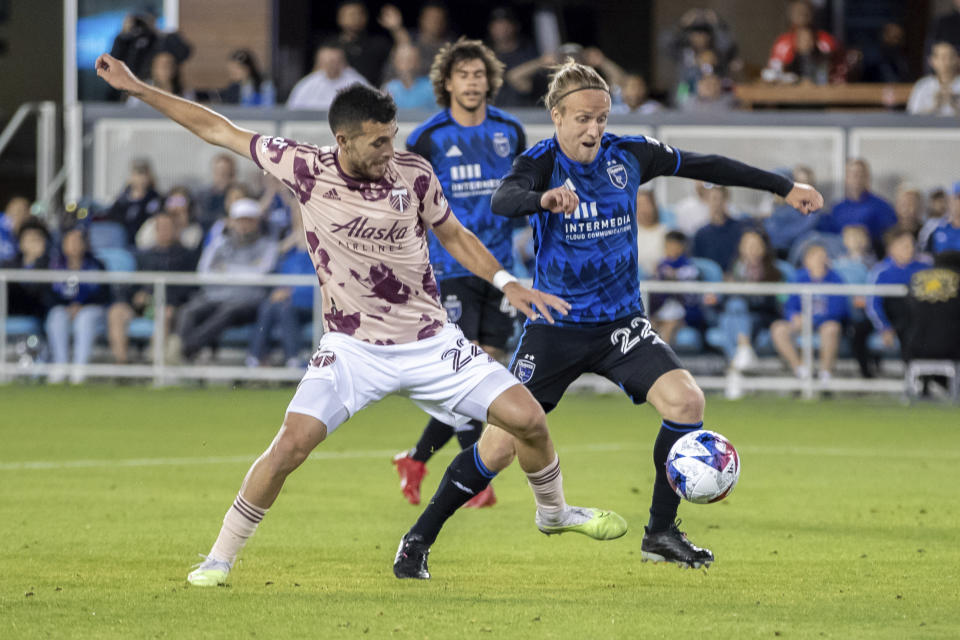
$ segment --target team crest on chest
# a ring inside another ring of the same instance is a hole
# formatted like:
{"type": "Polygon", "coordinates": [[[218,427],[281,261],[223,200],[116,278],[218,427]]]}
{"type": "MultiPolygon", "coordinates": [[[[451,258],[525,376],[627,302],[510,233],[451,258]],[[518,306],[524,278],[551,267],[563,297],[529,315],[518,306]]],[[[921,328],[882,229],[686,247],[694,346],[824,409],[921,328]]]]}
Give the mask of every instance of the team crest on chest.
{"type": "Polygon", "coordinates": [[[607,163],[607,174],[612,185],[619,189],[625,189],[628,179],[626,169],[622,164],[612,160],[607,163]]]}
{"type": "Polygon", "coordinates": [[[399,189],[391,189],[389,198],[391,206],[399,212],[403,212],[410,203],[410,197],[407,188],[401,188],[399,189]]]}
{"type": "Polygon", "coordinates": [[[510,152],[510,142],[506,135],[502,132],[497,132],[493,134],[492,141],[495,153],[501,157],[507,157],[510,152]]]}

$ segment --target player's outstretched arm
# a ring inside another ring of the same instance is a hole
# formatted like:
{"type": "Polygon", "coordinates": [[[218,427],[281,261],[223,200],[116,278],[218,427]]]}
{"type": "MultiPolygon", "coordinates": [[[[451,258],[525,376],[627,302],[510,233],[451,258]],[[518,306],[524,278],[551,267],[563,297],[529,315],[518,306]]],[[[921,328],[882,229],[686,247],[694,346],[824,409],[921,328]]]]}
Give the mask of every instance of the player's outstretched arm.
{"type": "Polygon", "coordinates": [[[254,133],[236,126],[230,120],[208,108],[153,87],[139,80],[123,62],[107,54],[102,54],[96,61],[96,73],[115,89],[126,92],[154,108],[209,143],[229,149],[246,157],[250,152],[250,143],[254,133]]]}
{"type": "Polygon", "coordinates": [[[445,249],[462,265],[476,275],[500,287],[510,303],[531,319],[536,319],[541,315],[550,323],[555,322],[549,309],[553,309],[565,316],[571,307],[567,302],[555,296],[521,285],[511,276],[507,275],[498,261],[471,231],[465,228],[453,215],[449,215],[441,224],[434,226],[432,230],[445,249]],[[498,282],[502,276],[494,277],[500,272],[507,276],[506,283],[498,282]]]}
{"type": "Polygon", "coordinates": [[[801,183],[794,183],[793,187],[789,193],[785,197],[786,202],[799,211],[804,214],[808,214],[820,210],[824,204],[823,196],[813,187],[807,184],[801,183]]]}

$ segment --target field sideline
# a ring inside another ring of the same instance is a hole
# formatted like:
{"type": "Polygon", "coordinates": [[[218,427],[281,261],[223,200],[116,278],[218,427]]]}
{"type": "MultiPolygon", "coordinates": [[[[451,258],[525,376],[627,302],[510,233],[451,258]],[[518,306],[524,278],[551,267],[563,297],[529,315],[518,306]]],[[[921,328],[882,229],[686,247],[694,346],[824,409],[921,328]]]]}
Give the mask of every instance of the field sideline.
{"type": "MultiPolygon", "coordinates": [[[[694,542],[712,548],[718,560],[708,572],[640,563],[640,545],[653,475],[650,452],[658,423],[653,411],[616,396],[569,396],[550,417],[570,503],[616,509],[632,526],[626,537],[603,544],[574,535],[546,538],[533,527],[533,499],[516,464],[494,480],[499,502],[493,509],[463,511],[452,519],[430,554],[431,582],[397,581],[390,568],[398,540],[421,511],[403,501],[389,456],[413,443],[426,419],[410,402],[395,397],[359,414],[339,430],[290,480],[223,588],[199,589],[187,586],[184,576],[211,544],[247,467],[274,435],[293,390],[161,390],[93,385],[82,388],[0,385],[0,638],[284,637],[369,638],[673,638],[712,634],[735,638],[960,638],[960,409],[941,406],[904,406],[887,399],[839,399],[815,403],[766,397],[734,402],[708,398],[707,426],[729,436],[742,455],[741,482],[730,499],[715,505],[681,505],[680,517],[694,542]]],[[[430,495],[456,448],[452,442],[432,460],[424,491],[430,495]]]]}

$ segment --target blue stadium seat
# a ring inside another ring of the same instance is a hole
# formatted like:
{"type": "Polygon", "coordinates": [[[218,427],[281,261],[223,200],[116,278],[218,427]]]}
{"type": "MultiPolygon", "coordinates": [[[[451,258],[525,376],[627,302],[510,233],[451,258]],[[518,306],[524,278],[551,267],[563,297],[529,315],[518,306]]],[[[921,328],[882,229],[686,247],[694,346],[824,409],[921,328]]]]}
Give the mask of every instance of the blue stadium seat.
{"type": "Polygon", "coordinates": [[[845,247],[843,246],[842,239],[839,234],[826,233],[817,231],[810,231],[799,238],[795,240],[789,251],[788,259],[793,265],[801,265],[803,255],[807,247],[811,244],[820,244],[826,249],[829,257],[833,260],[838,258],[845,253],[845,247]]]}
{"type": "Polygon", "coordinates": [[[129,338],[137,340],[147,340],[153,336],[153,327],[154,323],[153,319],[142,317],[136,317],[130,323],[127,331],[129,338]]]}
{"type": "Polygon", "coordinates": [[[117,271],[128,272],[136,270],[136,260],[133,254],[129,251],[123,248],[114,247],[112,248],[105,248],[94,251],[94,255],[103,263],[107,271],[117,271]]]}
{"type": "Polygon", "coordinates": [[[868,269],[863,263],[847,258],[838,258],[833,262],[832,267],[841,277],[846,284],[866,284],[868,279],[869,273],[868,269]]]}
{"type": "Polygon", "coordinates": [[[42,333],[42,327],[39,320],[31,316],[24,316],[15,315],[8,316],[5,323],[7,336],[9,338],[13,338],[32,335],[42,333]]]}
{"type": "Polygon", "coordinates": [[[784,282],[790,282],[795,278],[796,270],[793,264],[785,260],[776,260],[776,265],[781,273],[784,282]]]}
{"type": "Polygon", "coordinates": [[[102,249],[119,248],[123,249],[127,247],[127,237],[125,228],[121,223],[106,221],[91,223],[88,235],[89,246],[95,253],[102,249]]]}
{"type": "Polygon", "coordinates": [[[691,257],[691,261],[696,265],[700,272],[701,280],[708,282],[722,282],[724,278],[723,269],[719,264],[709,258],[697,257],[691,257]]]}
{"type": "Polygon", "coordinates": [[[671,345],[677,353],[693,354],[702,352],[703,348],[703,340],[699,331],[690,327],[681,327],[677,332],[671,345]]]}

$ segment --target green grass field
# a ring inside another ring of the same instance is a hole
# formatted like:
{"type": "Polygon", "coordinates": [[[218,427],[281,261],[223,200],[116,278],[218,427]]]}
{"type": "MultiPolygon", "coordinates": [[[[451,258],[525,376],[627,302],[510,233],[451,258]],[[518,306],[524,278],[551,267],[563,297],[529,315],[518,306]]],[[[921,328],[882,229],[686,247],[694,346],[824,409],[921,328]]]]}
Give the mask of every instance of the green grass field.
{"type": "MultiPolygon", "coordinates": [[[[892,400],[864,399],[810,403],[788,399],[708,400],[707,426],[728,435],[743,456],[741,481],[731,498],[714,505],[681,505],[682,526],[696,543],[712,548],[718,560],[708,572],[640,563],[640,545],[653,475],[650,451],[658,424],[655,414],[620,397],[569,396],[551,416],[551,427],[561,455],[569,503],[614,508],[631,523],[631,532],[619,540],[603,543],[572,535],[547,538],[534,529],[532,497],[516,464],[494,480],[500,502],[492,509],[462,511],[450,521],[431,553],[432,581],[397,581],[390,571],[396,544],[421,510],[403,501],[389,456],[413,443],[426,419],[409,402],[392,398],[352,418],[294,474],[223,588],[200,589],[187,586],[184,576],[211,544],[249,464],[273,437],[292,390],[153,390],[144,388],[0,386],[0,638],[71,637],[108,638],[182,637],[265,638],[687,638],[709,633],[728,638],[960,638],[960,410],[939,406],[901,406],[892,400]]],[[[424,491],[431,493],[455,449],[452,442],[433,460],[424,491]]]]}

